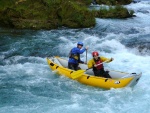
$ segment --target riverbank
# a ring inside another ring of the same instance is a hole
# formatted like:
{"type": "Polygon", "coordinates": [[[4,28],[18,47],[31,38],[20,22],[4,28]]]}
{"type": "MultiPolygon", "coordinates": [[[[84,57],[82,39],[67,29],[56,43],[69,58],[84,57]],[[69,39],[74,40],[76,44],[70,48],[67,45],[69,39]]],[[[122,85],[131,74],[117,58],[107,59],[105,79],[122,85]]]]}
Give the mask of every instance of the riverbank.
{"type": "Polygon", "coordinates": [[[58,0],[53,1],[49,0],[38,0],[40,1],[32,0],[1,0],[0,3],[0,26],[2,26],[21,29],[55,29],[65,26],[63,27],[74,28],[87,28],[95,26],[95,18],[125,18],[132,17],[134,12],[135,11],[130,11],[129,10],[120,5],[125,4],[132,2],[131,1],[131,0],[126,1],[126,3],[122,2],[118,2],[111,0],[105,1],[101,1],[97,0],[98,5],[99,4],[116,5],[116,6],[108,8],[110,9],[104,8],[99,9],[101,10],[89,10],[88,7],[91,3],[91,0],[83,1],[85,0],[72,0],[68,1],[58,0]]]}

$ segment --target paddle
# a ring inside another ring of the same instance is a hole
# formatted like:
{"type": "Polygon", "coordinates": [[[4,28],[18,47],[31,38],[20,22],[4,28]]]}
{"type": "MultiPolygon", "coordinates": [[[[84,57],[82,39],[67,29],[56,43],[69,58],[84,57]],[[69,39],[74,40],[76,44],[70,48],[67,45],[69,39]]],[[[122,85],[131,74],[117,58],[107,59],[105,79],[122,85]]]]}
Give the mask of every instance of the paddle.
{"type": "Polygon", "coordinates": [[[73,79],[74,79],[78,78],[83,75],[84,72],[88,70],[88,69],[84,70],[79,70],[75,72],[71,73],[72,80],[73,79]]]}
{"type": "MultiPolygon", "coordinates": [[[[89,68],[85,70],[79,70],[75,72],[71,73],[72,80],[73,79],[74,79],[78,78],[83,75],[83,73],[92,68],[89,68]]],[[[102,64],[108,61],[108,60],[104,62],[97,65],[97,66],[102,64]]]]}

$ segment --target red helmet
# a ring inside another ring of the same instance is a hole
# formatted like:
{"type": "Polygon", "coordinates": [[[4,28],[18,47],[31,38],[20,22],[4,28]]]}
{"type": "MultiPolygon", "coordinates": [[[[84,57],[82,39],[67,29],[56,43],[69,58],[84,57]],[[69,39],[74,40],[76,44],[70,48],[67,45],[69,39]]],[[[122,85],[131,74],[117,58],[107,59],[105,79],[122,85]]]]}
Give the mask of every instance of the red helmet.
{"type": "Polygon", "coordinates": [[[99,53],[95,51],[93,53],[92,51],[92,56],[99,56],[99,53]]]}

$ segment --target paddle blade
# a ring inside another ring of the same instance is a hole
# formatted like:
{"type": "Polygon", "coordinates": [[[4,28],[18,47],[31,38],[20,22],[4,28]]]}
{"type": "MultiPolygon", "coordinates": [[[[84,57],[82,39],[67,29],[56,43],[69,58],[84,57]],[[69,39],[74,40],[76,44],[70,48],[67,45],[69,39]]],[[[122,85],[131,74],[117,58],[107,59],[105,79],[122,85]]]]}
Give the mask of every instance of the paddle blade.
{"type": "Polygon", "coordinates": [[[77,71],[73,71],[75,72],[71,73],[71,77],[74,79],[78,78],[78,77],[82,76],[85,71],[86,70],[79,70],[77,71]]]}

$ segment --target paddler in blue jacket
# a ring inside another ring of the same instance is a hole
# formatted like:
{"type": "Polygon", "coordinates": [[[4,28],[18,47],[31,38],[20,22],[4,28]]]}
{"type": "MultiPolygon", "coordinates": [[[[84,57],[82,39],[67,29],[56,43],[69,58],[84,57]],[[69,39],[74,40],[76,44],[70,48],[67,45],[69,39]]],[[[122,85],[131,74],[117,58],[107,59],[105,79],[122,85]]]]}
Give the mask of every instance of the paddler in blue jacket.
{"type": "Polygon", "coordinates": [[[78,67],[79,63],[83,63],[85,62],[81,61],[80,56],[80,54],[84,53],[88,48],[88,47],[81,49],[83,46],[83,42],[78,42],[77,45],[77,47],[75,47],[72,49],[71,50],[69,54],[68,68],[73,70],[77,70],[81,68],[78,67]]]}

